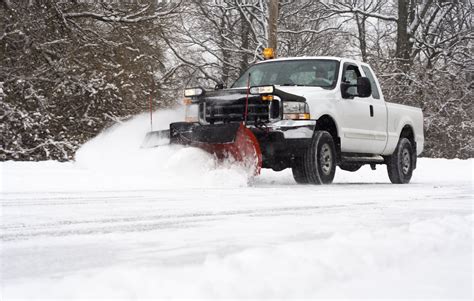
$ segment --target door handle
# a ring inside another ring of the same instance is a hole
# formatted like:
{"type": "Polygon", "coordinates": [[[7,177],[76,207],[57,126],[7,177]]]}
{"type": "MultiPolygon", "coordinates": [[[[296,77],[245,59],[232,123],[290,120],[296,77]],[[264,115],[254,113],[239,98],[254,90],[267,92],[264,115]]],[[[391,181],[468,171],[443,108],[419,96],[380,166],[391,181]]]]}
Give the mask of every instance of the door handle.
{"type": "Polygon", "coordinates": [[[374,110],[373,105],[370,105],[370,117],[374,117],[374,110]]]}

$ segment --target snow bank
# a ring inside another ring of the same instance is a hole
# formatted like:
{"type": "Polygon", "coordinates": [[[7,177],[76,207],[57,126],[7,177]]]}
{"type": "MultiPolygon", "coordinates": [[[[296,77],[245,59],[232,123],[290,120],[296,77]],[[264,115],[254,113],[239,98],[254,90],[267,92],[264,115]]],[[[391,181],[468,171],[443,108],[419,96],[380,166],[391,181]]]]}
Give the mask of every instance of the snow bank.
{"type": "MultiPolygon", "coordinates": [[[[410,185],[417,184],[431,184],[439,186],[449,183],[473,183],[474,176],[473,159],[465,160],[453,159],[455,160],[424,158],[419,158],[417,168],[414,172],[410,185]]],[[[382,165],[378,165],[375,171],[371,170],[370,166],[366,165],[356,172],[349,172],[337,168],[334,181],[334,185],[341,184],[391,184],[387,172],[386,166],[382,165]]],[[[263,170],[262,175],[255,180],[257,185],[295,185],[290,168],[284,171],[277,173],[270,170],[263,170]]]]}
{"type": "MultiPolygon", "coordinates": [[[[260,187],[297,186],[289,169],[279,172],[268,170],[262,170],[262,174],[249,182],[249,177],[246,171],[230,164],[218,165],[215,159],[210,155],[198,149],[175,146],[149,150],[137,150],[135,157],[113,161],[114,156],[119,157],[119,151],[109,157],[94,153],[92,146],[88,145],[78,163],[38,162],[0,162],[0,192],[54,192],[152,190],[184,188],[225,188],[260,187]]],[[[467,184],[472,186],[473,180],[473,160],[425,159],[421,158],[410,185],[428,184],[435,188],[442,187],[448,184],[463,185],[467,184]]],[[[337,169],[334,185],[361,184],[384,184],[391,185],[385,167],[380,165],[375,172],[366,166],[356,172],[352,173],[337,169]]]]}

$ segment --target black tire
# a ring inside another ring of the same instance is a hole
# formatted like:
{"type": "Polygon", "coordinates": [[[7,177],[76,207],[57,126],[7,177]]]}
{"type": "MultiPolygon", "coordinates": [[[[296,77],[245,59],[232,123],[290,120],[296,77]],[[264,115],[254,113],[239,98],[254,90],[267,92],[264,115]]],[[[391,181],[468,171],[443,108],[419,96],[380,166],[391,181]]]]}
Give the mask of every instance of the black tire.
{"type": "Polygon", "coordinates": [[[306,177],[308,183],[320,185],[321,184],[331,184],[334,179],[337,161],[335,146],[332,136],[326,131],[316,131],[313,136],[310,147],[306,151],[303,158],[304,169],[306,177]]]}
{"type": "Polygon", "coordinates": [[[362,164],[354,163],[343,163],[338,166],[343,170],[347,171],[352,172],[358,171],[362,166],[362,164]]]}
{"type": "Polygon", "coordinates": [[[398,143],[396,148],[393,154],[387,158],[387,169],[390,180],[393,184],[406,184],[410,182],[416,161],[416,154],[414,154],[413,146],[409,139],[405,138],[401,138],[398,143]]]}
{"type": "Polygon", "coordinates": [[[304,162],[303,158],[295,158],[292,168],[292,172],[294,180],[299,184],[308,184],[308,180],[304,169],[304,162]]]}

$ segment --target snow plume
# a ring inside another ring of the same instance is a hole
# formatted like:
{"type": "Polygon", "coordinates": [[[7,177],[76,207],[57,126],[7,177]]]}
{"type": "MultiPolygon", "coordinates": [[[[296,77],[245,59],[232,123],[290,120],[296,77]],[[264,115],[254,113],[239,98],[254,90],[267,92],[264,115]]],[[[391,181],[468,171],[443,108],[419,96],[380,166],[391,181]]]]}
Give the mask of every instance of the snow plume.
{"type": "MultiPolygon", "coordinates": [[[[154,148],[141,148],[145,136],[151,129],[149,114],[143,114],[106,130],[80,148],[76,154],[76,167],[91,170],[103,175],[107,179],[128,187],[138,185],[137,188],[145,188],[196,187],[239,187],[246,186],[249,178],[244,170],[228,162],[219,163],[213,155],[196,148],[173,145],[166,145],[154,148]]],[[[181,107],[174,110],[165,110],[154,112],[153,117],[153,130],[161,130],[168,129],[170,123],[183,120],[185,110],[181,107]]]]}

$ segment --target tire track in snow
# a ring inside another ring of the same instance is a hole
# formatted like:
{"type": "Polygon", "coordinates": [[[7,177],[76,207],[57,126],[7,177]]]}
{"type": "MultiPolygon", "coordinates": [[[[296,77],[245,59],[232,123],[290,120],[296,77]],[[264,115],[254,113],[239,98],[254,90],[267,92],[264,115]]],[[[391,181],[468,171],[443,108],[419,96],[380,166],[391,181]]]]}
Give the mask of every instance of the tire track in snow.
{"type": "MultiPolygon", "coordinates": [[[[5,225],[1,227],[2,233],[0,236],[0,240],[7,242],[11,241],[31,239],[40,236],[58,237],[74,235],[99,235],[112,233],[139,232],[192,227],[197,227],[200,223],[213,222],[235,216],[251,216],[255,217],[262,216],[297,215],[302,213],[313,214],[317,211],[333,209],[339,209],[347,207],[346,205],[328,205],[322,206],[284,207],[276,208],[252,209],[222,211],[218,212],[213,211],[185,214],[175,214],[147,216],[143,217],[111,218],[93,220],[71,221],[60,221],[53,223],[38,224],[30,226],[20,225],[5,225]],[[63,228],[74,227],[74,229],[65,229],[63,228]]],[[[362,206],[366,206],[373,205],[373,203],[356,204],[362,206]]]]}

